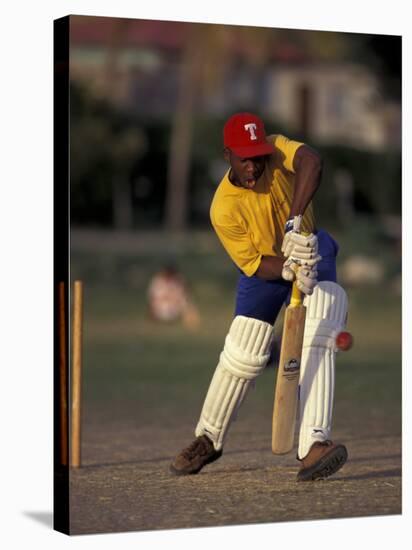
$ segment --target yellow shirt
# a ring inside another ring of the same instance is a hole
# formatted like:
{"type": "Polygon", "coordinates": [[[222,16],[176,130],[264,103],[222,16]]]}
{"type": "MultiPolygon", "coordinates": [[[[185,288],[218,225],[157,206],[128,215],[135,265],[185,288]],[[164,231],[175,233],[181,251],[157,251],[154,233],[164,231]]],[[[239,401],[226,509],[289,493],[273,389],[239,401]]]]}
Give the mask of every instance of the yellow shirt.
{"type": "MultiPolygon", "coordinates": [[[[281,247],[284,235],[284,227],[289,215],[293,196],[294,178],[293,159],[298,148],[303,144],[280,135],[273,135],[266,138],[275,145],[275,152],[268,157],[264,172],[252,190],[236,186],[229,181],[229,169],[216,190],[210,209],[211,222],[221,242],[234,263],[248,276],[253,276],[260,264],[262,256],[282,256],[281,247]]],[[[302,231],[313,232],[315,224],[312,202],[303,215],[302,231]]]]}

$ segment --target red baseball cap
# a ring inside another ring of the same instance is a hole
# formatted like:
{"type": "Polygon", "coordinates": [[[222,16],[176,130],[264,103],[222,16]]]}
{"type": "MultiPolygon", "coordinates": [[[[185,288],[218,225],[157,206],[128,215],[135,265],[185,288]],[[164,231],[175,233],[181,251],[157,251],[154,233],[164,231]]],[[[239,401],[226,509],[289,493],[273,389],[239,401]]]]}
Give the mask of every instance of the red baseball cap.
{"type": "Polygon", "coordinates": [[[266,135],[263,121],[257,116],[251,113],[244,112],[232,115],[227,121],[224,127],[223,133],[224,141],[224,146],[230,148],[238,157],[246,158],[272,154],[275,147],[266,141],[266,135]]]}

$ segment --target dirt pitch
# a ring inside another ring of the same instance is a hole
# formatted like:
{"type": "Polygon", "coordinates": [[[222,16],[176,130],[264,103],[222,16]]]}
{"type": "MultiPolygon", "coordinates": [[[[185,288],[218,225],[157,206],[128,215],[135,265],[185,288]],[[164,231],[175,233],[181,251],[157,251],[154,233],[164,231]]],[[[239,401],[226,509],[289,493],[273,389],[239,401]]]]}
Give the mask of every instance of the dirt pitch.
{"type": "Polygon", "coordinates": [[[181,424],[178,430],[155,428],[136,429],[133,425],[107,424],[103,432],[101,425],[88,424],[85,429],[82,468],[71,471],[71,534],[78,534],[184,528],[369,516],[401,513],[401,438],[385,428],[381,432],[374,427],[363,426],[362,433],[356,433],[356,419],[352,420],[352,429],[334,433],[335,439],[346,443],[349,453],[349,459],[345,466],[334,476],[324,481],[301,483],[295,481],[298,464],[293,453],[275,457],[270,450],[270,434],[263,428],[256,432],[260,420],[249,416],[241,422],[236,422],[221,459],[194,476],[176,477],[169,473],[169,464],[175,453],[190,441],[193,425],[181,424]]]}

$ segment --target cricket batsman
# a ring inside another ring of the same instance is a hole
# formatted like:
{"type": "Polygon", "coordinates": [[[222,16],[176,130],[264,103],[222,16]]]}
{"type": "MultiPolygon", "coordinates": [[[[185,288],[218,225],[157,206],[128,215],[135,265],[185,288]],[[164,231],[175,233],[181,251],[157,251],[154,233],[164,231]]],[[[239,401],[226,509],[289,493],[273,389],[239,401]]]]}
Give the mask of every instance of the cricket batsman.
{"type": "Polygon", "coordinates": [[[289,302],[293,280],[304,296],[306,315],[299,385],[299,442],[297,455],[300,465],[297,475],[297,481],[308,481],[327,477],[339,470],[348,458],[345,445],[334,443],[330,437],[331,432],[336,346],[336,336],[344,329],[347,316],[347,295],[336,281],[336,260],[338,245],[327,232],[316,227],[312,201],[321,181],[322,161],[318,153],[307,145],[280,135],[266,135],[263,121],[253,113],[236,113],[228,119],[223,129],[224,157],[229,166],[215,193],[210,210],[211,222],[222,244],[239,271],[234,317],[230,326],[195,429],[195,440],[178,454],[170,466],[171,472],[177,475],[194,474],[221,457],[228,430],[248,391],[267,364],[273,343],[273,326],[283,305],[289,302]]]}

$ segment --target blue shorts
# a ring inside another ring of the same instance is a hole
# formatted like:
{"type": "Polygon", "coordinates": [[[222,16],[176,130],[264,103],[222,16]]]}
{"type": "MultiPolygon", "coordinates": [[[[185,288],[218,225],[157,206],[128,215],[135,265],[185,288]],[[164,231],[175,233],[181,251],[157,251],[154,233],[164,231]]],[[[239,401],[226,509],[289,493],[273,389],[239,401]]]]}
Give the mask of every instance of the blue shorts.
{"type": "MultiPolygon", "coordinates": [[[[242,273],[239,278],[237,289],[235,315],[241,315],[264,321],[273,325],[281,308],[284,303],[288,303],[290,299],[291,283],[282,279],[270,280],[265,280],[256,276],[248,277],[242,273]]],[[[319,281],[332,281],[336,282],[336,258],[339,248],[335,240],[325,231],[321,230],[317,232],[319,248],[319,253],[323,259],[317,264],[318,278],[319,281]]]]}

